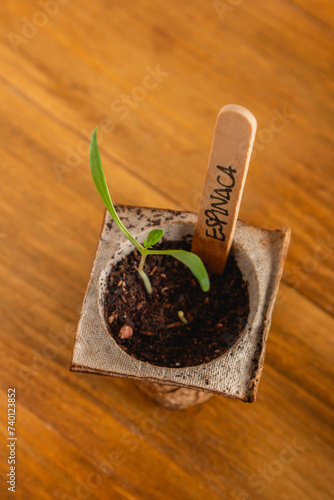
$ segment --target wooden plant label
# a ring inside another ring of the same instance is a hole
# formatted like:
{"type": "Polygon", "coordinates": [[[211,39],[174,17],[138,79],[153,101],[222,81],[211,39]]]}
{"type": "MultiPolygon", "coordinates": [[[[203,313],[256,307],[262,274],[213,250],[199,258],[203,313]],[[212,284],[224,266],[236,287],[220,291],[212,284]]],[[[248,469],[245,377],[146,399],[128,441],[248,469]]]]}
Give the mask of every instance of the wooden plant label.
{"type": "Polygon", "coordinates": [[[192,247],[192,251],[200,256],[209,271],[218,274],[223,273],[232,243],[244,186],[256,132],[257,123],[255,118],[251,112],[242,106],[230,104],[223,107],[218,114],[206,178],[197,221],[192,247]]]}

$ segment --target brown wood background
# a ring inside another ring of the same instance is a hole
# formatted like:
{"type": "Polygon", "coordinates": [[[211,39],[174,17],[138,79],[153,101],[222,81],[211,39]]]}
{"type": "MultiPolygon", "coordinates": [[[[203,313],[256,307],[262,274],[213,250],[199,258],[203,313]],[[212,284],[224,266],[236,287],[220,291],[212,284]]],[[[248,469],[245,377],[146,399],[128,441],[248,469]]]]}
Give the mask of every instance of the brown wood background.
{"type": "Polygon", "coordinates": [[[37,1],[1,0],[0,78],[1,222],[0,232],[1,276],[0,456],[1,498],[13,498],[6,490],[7,458],[7,388],[17,387],[17,499],[137,499],[275,499],[331,499],[333,392],[333,258],[334,246],[332,204],[333,200],[333,4],[331,0],[175,1],[51,0],[43,9],[37,1]],[[159,411],[130,381],[69,373],[75,326],[91,267],[104,210],[91,180],[87,155],[88,135],[103,118],[110,127],[101,147],[106,172],[114,200],[120,203],[198,210],[216,115],[221,105],[235,102],[249,108],[258,119],[258,133],[239,218],[266,228],[292,226],[292,242],[269,337],[266,363],[257,402],[251,405],[216,397],[202,407],[180,412],[159,411]],[[165,72],[154,89],[136,89],[149,81],[148,68],[165,72]],[[118,98],[132,94],[131,100],[120,111],[118,98]]]}

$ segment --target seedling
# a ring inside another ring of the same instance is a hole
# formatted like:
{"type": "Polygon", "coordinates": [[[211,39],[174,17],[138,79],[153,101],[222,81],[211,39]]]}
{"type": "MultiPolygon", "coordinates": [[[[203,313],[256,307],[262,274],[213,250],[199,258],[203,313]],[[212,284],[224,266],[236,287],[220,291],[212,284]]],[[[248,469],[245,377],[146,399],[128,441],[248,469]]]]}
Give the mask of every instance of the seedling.
{"type": "Polygon", "coordinates": [[[189,322],[184,315],[184,312],[182,311],[178,311],[178,315],[180,319],[183,322],[181,323],[188,324],[189,322]]]}
{"type": "Polygon", "coordinates": [[[204,293],[210,289],[210,284],[208,275],[202,260],[194,253],[183,250],[152,250],[153,246],[157,244],[165,232],[161,229],[155,229],[150,231],[143,245],[136,241],[123,224],[119,218],[116,212],[109,193],[105,178],[97,141],[97,126],[92,135],[90,146],[90,166],[93,179],[98,192],[105,206],[118,227],[141,254],[141,259],[138,268],[138,272],[142,279],[148,294],[152,294],[152,287],[149,279],[144,270],[144,266],[147,256],[156,254],[167,255],[171,256],[178,260],[188,267],[198,281],[204,293]]]}

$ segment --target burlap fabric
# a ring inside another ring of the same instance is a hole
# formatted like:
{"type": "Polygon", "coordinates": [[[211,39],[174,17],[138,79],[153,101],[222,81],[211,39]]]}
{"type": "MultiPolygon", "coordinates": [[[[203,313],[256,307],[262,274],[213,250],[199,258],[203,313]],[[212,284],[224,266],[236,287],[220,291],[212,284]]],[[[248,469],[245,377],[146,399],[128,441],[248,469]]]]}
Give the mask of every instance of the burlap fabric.
{"type": "MultiPolygon", "coordinates": [[[[215,360],[199,366],[184,368],[169,368],[154,366],[130,357],[118,346],[108,332],[103,317],[103,296],[107,274],[114,263],[129,253],[133,248],[113,222],[109,214],[106,213],[89,283],[83,304],[75,341],[71,366],[72,371],[84,372],[111,376],[131,378],[213,393],[250,402],[255,400],[264,361],[266,342],[270,326],[273,307],[282,273],[291,231],[287,228],[271,231],[248,225],[238,220],[232,250],[245,279],[249,282],[250,305],[250,314],[241,339],[226,354],[215,360]]],[[[178,239],[185,235],[193,235],[197,215],[189,212],[176,212],[168,210],[122,206],[118,206],[117,210],[125,225],[141,243],[153,227],[164,228],[167,239],[178,239]]]]}

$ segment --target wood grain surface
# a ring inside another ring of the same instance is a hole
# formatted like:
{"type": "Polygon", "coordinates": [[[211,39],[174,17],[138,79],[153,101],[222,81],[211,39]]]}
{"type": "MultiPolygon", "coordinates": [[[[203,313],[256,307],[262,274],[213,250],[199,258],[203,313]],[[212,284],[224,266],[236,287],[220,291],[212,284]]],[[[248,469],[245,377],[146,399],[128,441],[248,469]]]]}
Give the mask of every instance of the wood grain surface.
{"type": "Polygon", "coordinates": [[[0,263],[1,274],[0,455],[0,498],[78,500],[217,499],[324,500],[332,498],[333,422],[333,243],[333,39],[334,9],[332,0],[306,0],[155,2],[149,0],[82,2],[67,0],[16,1],[2,0],[0,7],[0,105],[1,192],[0,263]],[[145,397],[131,381],[70,373],[69,367],[78,313],[89,277],[104,210],[91,180],[88,162],[88,136],[98,123],[103,134],[101,152],[113,199],[119,203],[198,210],[217,111],[227,103],[237,103],[251,110],[259,124],[239,217],[252,224],[271,229],[288,224],[292,229],[292,240],[267,346],[267,358],[256,404],[249,405],[215,396],[201,407],[179,412],[162,410],[145,397]],[[17,493],[7,492],[7,388],[17,388],[17,493]]]}

